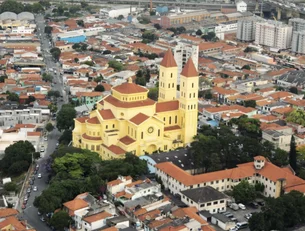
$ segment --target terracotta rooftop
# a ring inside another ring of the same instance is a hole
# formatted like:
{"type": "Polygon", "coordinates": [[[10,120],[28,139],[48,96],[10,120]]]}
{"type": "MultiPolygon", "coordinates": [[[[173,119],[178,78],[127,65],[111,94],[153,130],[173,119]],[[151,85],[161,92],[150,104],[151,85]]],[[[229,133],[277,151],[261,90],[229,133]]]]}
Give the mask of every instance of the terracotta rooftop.
{"type": "Polygon", "coordinates": [[[126,108],[141,107],[150,106],[155,104],[155,101],[148,98],[148,99],[140,101],[129,102],[121,101],[117,99],[111,95],[110,95],[106,97],[102,100],[113,105],[117,107],[126,108]]]}
{"type": "Polygon", "coordinates": [[[174,100],[172,101],[162,102],[158,102],[156,105],[156,112],[159,113],[157,112],[162,112],[178,110],[179,108],[179,102],[178,100],[174,100]]]}
{"type": "Polygon", "coordinates": [[[182,128],[178,125],[174,125],[172,126],[164,127],[164,131],[170,131],[180,129],[182,128]]]}
{"type": "Polygon", "coordinates": [[[138,113],[137,115],[130,119],[130,123],[131,122],[137,125],[138,125],[142,123],[148,119],[150,117],[142,113],[138,113]]]}
{"type": "Polygon", "coordinates": [[[106,109],[104,110],[100,110],[98,111],[101,116],[103,119],[104,120],[116,119],[115,118],[115,117],[112,112],[111,109],[106,109]]]}
{"type": "Polygon", "coordinates": [[[135,140],[128,136],[126,136],[120,139],[120,140],[123,144],[128,145],[129,145],[135,142],[135,140]]]}
{"type": "Polygon", "coordinates": [[[171,49],[168,49],[165,54],[164,57],[161,62],[160,65],[164,67],[177,67],[177,65],[174,57],[172,53],[171,49]]]}
{"type": "Polygon", "coordinates": [[[14,216],[18,214],[19,213],[16,209],[10,208],[1,208],[0,211],[0,218],[6,218],[4,217],[14,216]]]}
{"type": "Polygon", "coordinates": [[[112,217],[113,215],[105,211],[101,212],[87,217],[84,217],[83,220],[89,223],[91,223],[103,220],[109,217],[112,217]]]}
{"type": "Polygon", "coordinates": [[[78,117],[80,118],[76,118],[74,119],[81,123],[85,123],[88,118],[89,120],[89,117],[78,117]]]}
{"type": "Polygon", "coordinates": [[[98,141],[102,140],[101,137],[90,136],[84,133],[82,136],[82,138],[89,140],[98,141]]]}
{"type": "Polygon", "coordinates": [[[85,200],[77,198],[76,199],[69,201],[63,204],[64,206],[70,210],[75,211],[83,208],[88,207],[88,203],[85,200]]]}
{"type": "Polygon", "coordinates": [[[198,77],[198,73],[194,65],[192,58],[190,57],[184,67],[181,73],[184,77],[198,77]]]}
{"type": "Polygon", "coordinates": [[[89,119],[88,118],[87,123],[96,124],[100,124],[100,122],[98,118],[97,117],[93,117],[89,119]]]}
{"type": "Polygon", "coordinates": [[[107,146],[103,144],[102,146],[103,146],[107,149],[113,153],[117,155],[123,155],[127,152],[125,150],[120,147],[116,145],[112,145],[108,147],[107,146]]]}
{"type": "Polygon", "coordinates": [[[148,89],[136,84],[131,82],[132,81],[128,81],[128,82],[122,84],[114,87],[111,89],[117,91],[123,94],[128,94],[143,93],[148,92],[148,89]]]}

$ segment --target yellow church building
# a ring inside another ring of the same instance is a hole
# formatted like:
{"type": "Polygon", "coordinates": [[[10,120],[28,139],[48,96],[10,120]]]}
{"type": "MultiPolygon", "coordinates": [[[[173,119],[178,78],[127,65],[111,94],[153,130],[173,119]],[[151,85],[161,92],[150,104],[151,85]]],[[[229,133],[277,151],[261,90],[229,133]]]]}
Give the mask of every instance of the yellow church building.
{"type": "Polygon", "coordinates": [[[105,97],[97,103],[97,109],[91,112],[89,117],[75,118],[75,127],[73,131],[73,146],[94,151],[99,153],[103,159],[123,158],[126,152],[131,152],[139,156],[157,151],[168,151],[173,150],[179,147],[183,147],[192,142],[193,138],[197,133],[198,101],[198,74],[191,58],[186,63],[181,73],[180,82],[180,98],[177,100],[177,80],[178,68],[171,50],[168,50],[160,64],[159,77],[159,96],[157,102],[148,98],[148,89],[133,83],[130,78],[127,82],[112,88],[112,94],[105,97]]]}

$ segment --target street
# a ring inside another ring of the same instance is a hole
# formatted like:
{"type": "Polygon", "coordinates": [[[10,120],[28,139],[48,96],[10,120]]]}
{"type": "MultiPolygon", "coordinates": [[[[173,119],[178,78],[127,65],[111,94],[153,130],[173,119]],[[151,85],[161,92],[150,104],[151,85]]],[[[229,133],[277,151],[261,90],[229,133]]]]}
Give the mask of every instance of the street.
{"type": "MultiPolygon", "coordinates": [[[[48,145],[43,158],[39,159],[36,163],[40,165],[38,172],[35,176],[35,180],[33,186],[37,186],[38,191],[34,192],[33,189],[29,198],[26,207],[21,214],[20,218],[27,220],[28,223],[37,230],[51,230],[46,224],[46,223],[40,220],[40,216],[38,216],[38,212],[37,208],[35,208],[33,204],[35,197],[39,196],[42,192],[48,185],[46,182],[48,179],[48,173],[45,167],[45,164],[48,158],[54,151],[59,138],[61,134],[59,133],[57,129],[54,129],[48,136],[48,145]],[[37,176],[40,172],[42,174],[42,178],[38,180],[37,176]]],[[[21,198],[21,202],[23,202],[24,194],[25,196],[27,188],[26,186],[23,193],[23,197],[21,198]]]]}
{"type": "MultiPolygon", "coordinates": [[[[20,214],[20,218],[25,219],[28,223],[30,225],[37,230],[51,230],[46,224],[46,223],[40,220],[40,216],[38,214],[38,210],[33,204],[35,197],[41,195],[42,191],[48,187],[47,181],[49,173],[48,173],[45,165],[49,157],[54,151],[59,138],[61,134],[57,129],[55,129],[48,134],[48,138],[47,145],[45,145],[46,149],[44,153],[41,153],[41,158],[37,162],[39,165],[39,170],[35,176],[35,180],[33,186],[37,186],[37,191],[35,192],[32,190],[29,198],[27,202],[26,207],[20,214]],[[37,176],[40,172],[43,177],[39,180],[37,176]]],[[[59,64],[54,62],[53,58],[49,51],[52,47],[50,40],[44,33],[45,24],[44,15],[36,15],[37,35],[41,42],[41,52],[44,58],[44,61],[46,65],[46,71],[49,72],[50,68],[54,70],[52,72],[53,78],[53,82],[55,82],[52,90],[57,91],[63,96],[62,100],[56,103],[59,111],[62,105],[68,102],[68,96],[64,89],[64,85],[63,80],[61,76],[61,69],[59,64]]],[[[28,186],[28,182],[27,182],[21,195],[20,202],[20,207],[22,206],[23,200],[27,190],[28,186]]],[[[29,175],[32,176],[33,172],[29,175]]]]}

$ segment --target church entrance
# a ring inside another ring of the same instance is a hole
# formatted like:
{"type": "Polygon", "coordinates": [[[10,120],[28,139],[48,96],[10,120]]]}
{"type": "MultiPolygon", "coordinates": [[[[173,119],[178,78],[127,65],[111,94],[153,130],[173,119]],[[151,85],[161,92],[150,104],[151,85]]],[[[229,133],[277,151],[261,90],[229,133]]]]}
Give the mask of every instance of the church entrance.
{"type": "Polygon", "coordinates": [[[146,152],[150,154],[153,153],[155,151],[157,151],[157,146],[154,144],[150,144],[152,145],[149,145],[146,151],[148,151],[146,152]]]}

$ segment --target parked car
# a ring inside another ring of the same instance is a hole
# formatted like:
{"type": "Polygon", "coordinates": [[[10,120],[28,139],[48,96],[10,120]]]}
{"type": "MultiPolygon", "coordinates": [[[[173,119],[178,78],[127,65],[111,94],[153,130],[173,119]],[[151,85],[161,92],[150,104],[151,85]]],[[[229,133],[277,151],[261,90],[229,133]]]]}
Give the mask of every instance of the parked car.
{"type": "Polygon", "coordinates": [[[38,216],[42,215],[41,214],[38,210],[38,216]]]}
{"type": "Polygon", "coordinates": [[[244,216],[244,217],[249,220],[252,216],[252,215],[253,214],[249,213],[244,216]]]}
{"type": "Polygon", "coordinates": [[[36,175],[37,174],[37,170],[35,170],[33,174],[36,175]]]}
{"type": "Polygon", "coordinates": [[[32,181],[31,179],[29,183],[31,184],[29,185],[31,185],[35,184],[34,183],[33,179],[32,181]]]}
{"type": "Polygon", "coordinates": [[[261,206],[265,206],[265,201],[258,201],[257,203],[261,206]]]}
{"type": "Polygon", "coordinates": [[[29,187],[27,190],[27,193],[30,193],[31,191],[31,189],[29,187]]]}
{"type": "Polygon", "coordinates": [[[244,205],[241,203],[238,204],[238,205],[240,209],[245,210],[246,209],[245,205],[244,205]]]}
{"type": "Polygon", "coordinates": [[[41,217],[40,220],[44,222],[45,222],[45,218],[43,217],[41,217]]]}
{"type": "Polygon", "coordinates": [[[239,230],[244,229],[248,227],[248,222],[239,222],[241,223],[237,223],[236,226],[238,229],[239,230]]]}
{"type": "Polygon", "coordinates": [[[37,164],[35,168],[36,171],[40,170],[39,169],[39,164],[37,164]]]}
{"type": "Polygon", "coordinates": [[[44,152],[45,150],[43,145],[40,150],[40,152],[44,152]]]}
{"type": "Polygon", "coordinates": [[[37,187],[38,186],[34,186],[33,191],[37,192],[36,191],[38,190],[37,187]]]}
{"type": "Polygon", "coordinates": [[[42,177],[41,173],[39,173],[38,176],[39,179],[43,178],[42,177]]]}
{"type": "Polygon", "coordinates": [[[235,210],[239,210],[239,208],[238,204],[234,203],[233,202],[230,206],[231,209],[237,211],[235,210]]]}
{"type": "Polygon", "coordinates": [[[27,201],[28,199],[28,197],[26,195],[24,198],[24,201],[27,201]]]}
{"type": "Polygon", "coordinates": [[[249,204],[252,208],[257,209],[259,206],[257,202],[252,202],[249,204]]]}
{"type": "Polygon", "coordinates": [[[22,206],[22,209],[25,209],[26,207],[26,205],[24,203],[22,206]]]}
{"type": "Polygon", "coordinates": [[[44,139],[44,141],[48,141],[48,137],[45,136],[44,139]]]}
{"type": "Polygon", "coordinates": [[[229,218],[233,218],[235,216],[231,213],[224,215],[229,218]]]}

